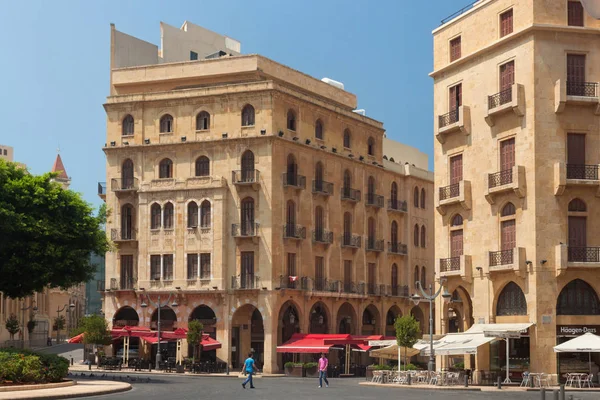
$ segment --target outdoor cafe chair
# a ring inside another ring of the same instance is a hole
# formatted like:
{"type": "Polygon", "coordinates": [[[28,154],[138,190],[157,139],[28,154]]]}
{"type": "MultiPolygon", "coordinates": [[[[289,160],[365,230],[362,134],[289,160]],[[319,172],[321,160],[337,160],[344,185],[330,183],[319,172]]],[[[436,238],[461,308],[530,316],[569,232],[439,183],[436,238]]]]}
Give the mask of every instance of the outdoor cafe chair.
{"type": "Polygon", "coordinates": [[[381,383],[382,381],[382,375],[383,375],[382,371],[373,371],[373,376],[371,382],[374,383],[381,383]]]}
{"type": "Polygon", "coordinates": [[[588,388],[591,388],[593,385],[592,381],[593,377],[593,375],[591,374],[584,374],[586,375],[582,375],[580,379],[580,387],[584,388],[586,385],[587,383],[588,388]]]}
{"type": "Polygon", "coordinates": [[[528,387],[530,384],[530,374],[526,371],[522,373],[522,380],[520,386],[521,387],[528,387]]]}

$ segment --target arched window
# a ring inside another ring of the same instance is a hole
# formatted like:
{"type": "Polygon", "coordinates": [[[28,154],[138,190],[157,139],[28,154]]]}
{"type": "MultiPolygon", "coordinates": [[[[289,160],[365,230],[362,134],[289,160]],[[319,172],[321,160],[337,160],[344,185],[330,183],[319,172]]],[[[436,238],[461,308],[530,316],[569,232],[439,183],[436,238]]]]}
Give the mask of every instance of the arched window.
{"type": "Polygon", "coordinates": [[[425,209],[426,203],[426,195],[425,190],[423,187],[421,190],[421,196],[420,200],[421,208],[424,209],[425,209]]]}
{"type": "Polygon", "coordinates": [[[463,254],[463,217],[459,214],[457,214],[452,217],[450,224],[450,251],[451,259],[443,261],[447,264],[443,265],[441,260],[440,262],[440,267],[443,270],[452,270],[460,267],[459,262],[460,258],[463,254]]]}
{"type": "Polygon", "coordinates": [[[160,122],[160,133],[172,133],[173,131],[173,118],[170,114],[166,114],[161,117],[160,122]]]}
{"type": "Polygon", "coordinates": [[[514,205],[514,204],[509,202],[502,208],[501,213],[501,217],[512,216],[516,214],[516,209],[514,205]]]}
{"type": "Polygon", "coordinates": [[[348,238],[352,235],[352,217],[350,213],[346,212],[344,215],[344,227],[343,225],[344,236],[348,238]]]}
{"type": "Polygon", "coordinates": [[[133,135],[134,133],[134,118],[130,115],[126,115],[122,122],[122,135],[125,136],[133,135]]]}
{"type": "Polygon", "coordinates": [[[321,120],[318,119],[315,124],[315,138],[318,139],[323,140],[324,138],[323,125],[321,121],[321,120]]]}
{"type": "MultiPolygon", "coordinates": [[[[515,218],[516,210],[514,204],[509,202],[502,208],[501,213],[500,233],[501,241],[501,251],[507,251],[516,248],[516,222],[515,218]]],[[[511,253],[504,252],[504,258],[509,257],[509,258],[503,261],[503,263],[510,263],[510,257],[512,257],[511,253]]]]}
{"type": "Polygon", "coordinates": [[[201,204],[200,219],[202,228],[209,228],[211,225],[211,205],[209,201],[208,200],[204,200],[201,204]]]}
{"type": "Polygon", "coordinates": [[[413,280],[415,285],[417,284],[415,283],[420,281],[419,274],[419,267],[417,264],[414,269],[414,273],[413,280]]]}
{"type": "Polygon", "coordinates": [[[159,178],[163,179],[164,178],[172,178],[173,176],[173,164],[171,160],[167,158],[165,158],[160,162],[159,167],[159,178]]]}
{"type": "Polygon", "coordinates": [[[165,204],[163,214],[163,225],[164,229],[171,229],[173,228],[174,218],[174,208],[173,203],[169,202],[165,204]]]}
{"type": "Polygon", "coordinates": [[[375,220],[373,217],[369,217],[368,222],[368,238],[372,245],[372,249],[374,247],[374,243],[376,239],[376,233],[375,220]]]}
{"type": "Polygon", "coordinates": [[[425,266],[422,266],[421,269],[421,284],[424,289],[426,288],[427,283],[426,270],[425,266]]]}
{"type": "Polygon", "coordinates": [[[420,244],[422,248],[425,248],[426,246],[426,228],[423,224],[421,227],[421,242],[420,244]]]}
{"type": "Polygon", "coordinates": [[[134,167],[133,163],[131,159],[127,159],[122,163],[121,178],[122,180],[121,185],[121,189],[125,190],[126,189],[134,189],[134,167]]]}
{"type": "Polygon", "coordinates": [[[317,206],[315,210],[315,231],[318,239],[322,238],[323,237],[324,225],[324,214],[323,209],[321,206],[317,206]]]}
{"type": "Polygon", "coordinates": [[[154,203],[151,207],[151,229],[160,229],[161,225],[161,207],[158,203],[154,203]]]}
{"type": "Polygon", "coordinates": [[[242,179],[245,182],[253,182],[255,179],[255,168],[254,155],[252,151],[248,150],[243,153],[241,161],[241,165],[242,179]]]}
{"type": "Polygon", "coordinates": [[[414,207],[418,208],[419,206],[419,191],[418,187],[415,187],[414,190],[414,195],[413,193],[414,200],[413,198],[414,203],[414,207]]]}
{"type": "Polygon", "coordinates": [[[394,245],[398,243],[398,225],[396,221],[393,221],[391,225],[390,234],[390,240],[393,246],[394,245]]]}
{"type": "Polygon", "coordinates": [[[600,315],[600,306],[598,297],[594,289],[586,282],[580,279],[575,279],[567,284],[561,291],[556,305],[557,315],[600,315]]]}
{"type": "Polygon", "coordinates": [[[369,137],[368,142],[368,155],[369,155],[373,156],[375,151],[375,142],[373,138],[371,137],[369,137]]]}
{"type": "Polygon", "coordinates": [[[418,224],[415,224],[414,229],[414,246],[417,247],[419,246],[419,228],[418,224]]]}
{"type": "Polygon", "coordinates": [[[290,199],[287,203],[286,222],[287,225],[295,225],[296,221],[296,210],[295,203],[291,200],[290,199]]]}
{"type": "Polygon", "coordinates": [[[289,154],[287,160],[287,169],[286,180],[287,184],[293,186],[297,186],[298,184],[298,179],[297,172],[298,174],[298,169],[295,158],[293,154],[289,154]]]}
{"type": "Polygon", "coordinates": [[[198,225],[198,206],[196,202],[192,201],[192,202],[188,203],[188,228],[196,228],[198,225]]]}
{"type": "Polygon", "coordinates": [[[296,116],[294,111],[290,109],[287,114],[287,129],[293,131],[297,130],[296,129],[296,116]]]}
{"type": "Polygon", "coordinates": [[[586,212],[587,210],[586,203],[580,199],[579,198],[575,198],[569,203],[568,207],[568,211],[573,212],[586,212]]]}
{"type": "Polygon", "coordinates": [[[241,125],[244,126],[254,126],[255,124],[255,111],[253,106],[249,104],[247,104],[242,110],[242,118],[241,125]]]}
{"type": "Polygon", "coordinates": [[[203,177],[211,175],[210,174],[210,162],[207,156],[201,156],[196,160],[195,167],[195,175],[199,177],[203,177]]]}
{"type": "Polygon", "coordinates": [[[132,204],[125,204],[121,210],[121,239],[133,239],[134,231],[134,210],[132,204]]]}
{"type": "Polygon", "coordinates": [[[209,130],[210,128],[210,115],[207,111],[202,111],[196,115],[196,130],[198,131],[209,130]]]}
{"type": "Polygon", "coordinates": [[[456,214],[452,219],[451,222],[451,226],[459,226],[463,225],[463,219],[461,215],[460,214],[456,214]]]}
{"type": "Polygon", "coordinates": [[[343,135],[343,147],[346,148],[351,148],[351,134],[349,129],[345,129],[343,135]]]}
{"type": "Polygon", "coordinates": [[[391,276],[392,294],[394,296],[398,295],[397,291],[398,285],[398,268],[396,263],[392,264],[391,272],[391,276]]]}
{"type": "Polygon", "coordinates": [[[498,316],[527,315],[527,303],[523,292],[517,284],[513,282],[509,282],[504,288],[500,294],[498,299],[496,313],[497,317],[498,316]]]}
{"type": "Polygon", "coordinates": [[[242,202],[241,213],[241,217],[242,235],[247,236],[252,233],[254,233],[255,224],[254,211],[254,199],[250,197],[246,197],[242,202]]]}

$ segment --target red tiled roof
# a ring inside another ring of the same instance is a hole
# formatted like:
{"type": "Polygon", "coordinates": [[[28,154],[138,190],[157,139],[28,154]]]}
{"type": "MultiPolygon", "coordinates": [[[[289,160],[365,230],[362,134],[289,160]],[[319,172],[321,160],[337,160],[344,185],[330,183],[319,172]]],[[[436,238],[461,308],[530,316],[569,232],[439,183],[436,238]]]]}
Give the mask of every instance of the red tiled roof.
{"type": "Polygon", "coordinates": [[[62,179],[69,179],[65,169],[64,165],[60,156],[58,153],[52,169],[51,172],[55,173],[59,173],[58,174],[57,178],[62,179]]]}

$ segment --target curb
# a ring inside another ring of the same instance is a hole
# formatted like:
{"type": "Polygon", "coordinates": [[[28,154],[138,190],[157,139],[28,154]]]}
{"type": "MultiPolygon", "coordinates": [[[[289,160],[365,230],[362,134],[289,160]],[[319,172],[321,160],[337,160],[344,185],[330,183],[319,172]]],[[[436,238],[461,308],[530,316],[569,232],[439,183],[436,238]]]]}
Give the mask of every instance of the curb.
{"type": "Polygon", "coordinates": [[[463,391],[468,392],[482,392],[481,388],[473,387],[463,388],[465,387],[455,387],[447,386],[449,387],[441,386],[421,386],[423,387],[408,385],[388,385],[376,383],[366,382],[360,382],[359,385],[364,386],[387,388],[403,389],[414,390],[443,391],[450,391],[459,392],[463,391]]]}
{"type": "Polygon", "coordinates": [[[0,393],[14,392],[18,392],[36,390],[54,389],[75,386],[77,383],[73,380],[66,380],[62,382],[49,383],[43,384],[22,385],[6,386],[0,386],[0,393]]]}
{"type": "Polygon", "coordinates": [[[109,389],[105,389],[87,393],[82,393],[62,394],[42,394],[38,396],[30,397],[24,397],[18,399],[20,400],[33,400],[46,399],[53,400],[75,398],[87,397],[119,393],[126,392],[132,389],[132,387],[129,383],[128,386],[119,388],[109,389]]]}

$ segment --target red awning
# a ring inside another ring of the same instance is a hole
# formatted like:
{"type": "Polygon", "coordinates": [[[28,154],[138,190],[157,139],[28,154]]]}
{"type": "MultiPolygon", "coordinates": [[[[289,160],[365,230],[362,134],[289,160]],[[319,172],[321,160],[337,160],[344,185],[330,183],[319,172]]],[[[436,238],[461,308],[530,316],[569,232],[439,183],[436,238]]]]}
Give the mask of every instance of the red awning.
{"type": "Polygon", "coordinates": [[[73,337],[68,340],[68,343],[82,343],[83,341],[84,334],[82,333],[78,335],[73,337]]]}
{"type": "Polygon", "coordinates": [[[219,349],[222,347],[221,343],[207,335],[204,335],[201,343],[202,345],[202,351],[209,351],[219,349]]]}
{"type": "Polygon", "coordinates": [[[343,342],[351,340],[351,336],[343,334],[302,334],[298,333],[293,335],[289,341],[277,347],[277,352],[282,353],[314,353],[329,352],[334,343],[329,343],[330,341],[335,342],[335,344],[343,344],[343,342]]]}
{"type": "MultiPolygon", "coordinates": [[[[140,337],[140,340],[144,341],[151,344],[155,344],[158,342],[158,338],[156,337],[150,336],[152,337],[140,337]]],[[[163,337],[162,339],[159,343],[164,344],[168,343],[168,340],[165,340],[163,337]]]]}

